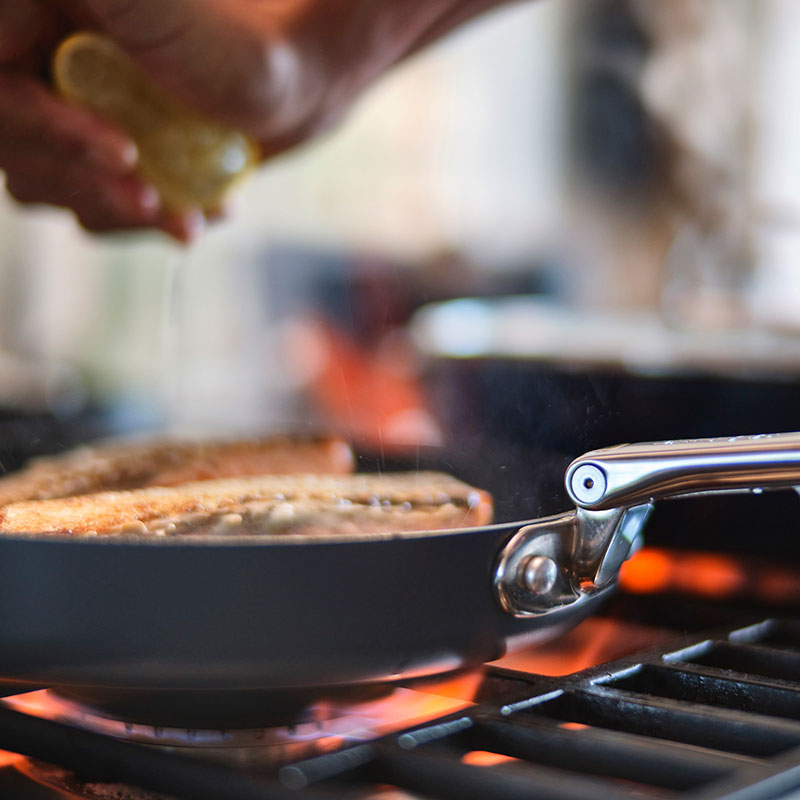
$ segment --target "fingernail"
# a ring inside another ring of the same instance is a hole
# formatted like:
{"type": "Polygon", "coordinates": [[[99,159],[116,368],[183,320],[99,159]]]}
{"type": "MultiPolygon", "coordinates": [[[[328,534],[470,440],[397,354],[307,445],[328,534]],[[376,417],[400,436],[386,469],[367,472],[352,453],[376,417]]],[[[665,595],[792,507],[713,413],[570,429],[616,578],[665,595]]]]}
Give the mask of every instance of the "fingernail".
{"type": "Polygon", "coordinates": [[[124,172],[131,171],[136,165],[138,161],[138,149],[133,141],[128,141],[121,144],[115,144],[96,147],[88,153],[89,160],[101,168],[124,172]]]}
{"type": "Polygon", "coordinates": [[[153,187],[149,185],[143,185],[140,189],[138,193],[137,199],[140,209],[145,212],[152,214],[158,211],[161,207],[161,199],[157,190],[153,187]]]}
{"type": "Polygon", "coordinates": [[[233,190],[226,195],[220,203],[217,209],[217,215],[219,218],[236,215],[243,208],[244,202],[241,192],[233,190]]]}
{"type": "Polygon", "coordinates": [[[193,239],[204,231],[206,226],[206,219],[203,213],[198,210],[191,210],[186,213],[184,217],[184,226],[189,240],[193,239]]]}
{"type": "Polygon", "coordinates": [[[135,143],[131,141],[127,141],[119,151],[120,163],[128,169],[133,169],[136,165],[138,161],[138,149],[135,143]]]}
{"type": "Polygon", "coordinates": [[[198,210],[190,210],[180,213],[168,215],[162,222],[160,227],[170,236],[183,244],[188,244],[204,231],[206,224],[206,220],[203,214],[198,210]]]}

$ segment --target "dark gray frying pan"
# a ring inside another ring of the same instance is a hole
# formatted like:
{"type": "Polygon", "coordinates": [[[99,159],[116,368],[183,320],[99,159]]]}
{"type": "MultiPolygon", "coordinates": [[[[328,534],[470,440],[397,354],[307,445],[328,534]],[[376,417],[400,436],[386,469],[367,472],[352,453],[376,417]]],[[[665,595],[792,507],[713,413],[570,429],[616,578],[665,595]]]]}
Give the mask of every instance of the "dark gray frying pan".
{"type": "Polygon", "coordinates": [[[614,586],[621,564],[632,552],[655,499],[720,491],[748,491],[800,485],[800,433],[768,436],[624,446],[591,452],[573,462],[566,474],[567,489],[578,510],[545,519],[472,529],[326,540],[297,537],[263,538],[83,539],[25,536],[0,536],[0,679],[54,687],[66,694],[153,722],[195,724],[195,710],[202,701],[202,716],[262,714],[261,705],[303,703],[313,694],[335,694],[355,687],[457,669],[499,657],[512,645],[552,637],[593,611],[614,586]]]}

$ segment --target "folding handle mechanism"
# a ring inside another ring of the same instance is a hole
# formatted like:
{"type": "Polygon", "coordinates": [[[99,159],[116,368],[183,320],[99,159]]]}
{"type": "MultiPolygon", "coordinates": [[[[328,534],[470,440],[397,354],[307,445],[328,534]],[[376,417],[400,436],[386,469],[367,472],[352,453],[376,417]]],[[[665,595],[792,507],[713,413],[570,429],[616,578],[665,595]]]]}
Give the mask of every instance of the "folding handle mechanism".
{"type": "Polygon", "coordinates": [[[640,545],[642,531],[656,500],[729,492],[760,492],[776,489],[794,488],[800,493],[800,433],[777,434],[622,445],[589,452],[572,462],[566,473],[566,488],[577,510],[537,521],[525,526],[504,546],[495,573],[495,590],[503,609],[517,617],[578,615],[582,606],[613,589],[622,565],[640,545]]]}

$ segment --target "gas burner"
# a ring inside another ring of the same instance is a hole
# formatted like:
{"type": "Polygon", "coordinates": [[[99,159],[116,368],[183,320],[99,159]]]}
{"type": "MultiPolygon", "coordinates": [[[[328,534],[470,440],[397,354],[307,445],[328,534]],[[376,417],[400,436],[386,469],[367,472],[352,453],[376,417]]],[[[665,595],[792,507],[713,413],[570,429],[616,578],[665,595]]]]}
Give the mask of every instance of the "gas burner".
{"type": "Polygon", "coordinates": [[[299,723],[316,722],[321,716],[339,716],[338,709],[346,709],[390,697],[395,689],[395,684],[371,684],[337,687],[252,690],[193,690],[125,689],[89,686],[85,687],[59,687],[48,692],[60,701],[68,701],[80,709],[81,719],[84,712],[91,716],[109,718],[151,727],[207,730],[291,727],[299,723]]]}
{"type": "MultiPolygon", "coordinates": [[[[273,772],[281,764],[320,755],[362,742],[469,707],[483,675],[476,671],[445,680],[432,681],[419,688],[393,687],[370,699],[350,702],[320,702],[308,707],[290,724],[266,724],[258,727],[220,728],[157,726],[113,717],[104,711],[63,696],[52,690],[41,690],[2,699],[0,704],[29,716],[60,723],[107,737],[146,746],[164,753],[190,757],[257,774],[273,772]]],[[[1,786],[14,786],[21,781],[21,796],[61,800],[173,800],[169,795],[147,791],[121,783],[83,779],[73,771],[39,761],[8,754],[14,759],[8,762],[1,786]]]]}
{"type": "MultiPolygon", "coordinates": [[[[14,710],[121,740],[157,748],[164,751],[249,769],[269,768],[287,761],[325,753],[349,744],[374,739],[392,731],[470,706],[472,702],[461,697],[442,696],[406,688],[392,688],[375,699],[350,704],[322,702],[308,707],[289,724],[268,724],[252,727],[231,728],[191,727],[152,725],[114,717],[101,710],[61,696],[53,690],[42,690],[5,698],[0,702],[14,710]]],[[[475,688],[481,677],[477,674],[470,684],[475,688]]]]}

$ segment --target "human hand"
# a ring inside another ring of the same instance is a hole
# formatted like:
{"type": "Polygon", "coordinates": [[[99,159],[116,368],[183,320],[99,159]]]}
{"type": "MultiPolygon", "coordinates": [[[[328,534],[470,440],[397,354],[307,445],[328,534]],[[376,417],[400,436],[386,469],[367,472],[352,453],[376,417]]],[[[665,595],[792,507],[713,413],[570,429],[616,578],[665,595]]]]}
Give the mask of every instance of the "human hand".
{"type": "Polygon", "coordinates": [[[157,191],[136,176],[137,147],[124,132],[95,115],[62,101],[50,89],[48,77],[50,55],[55,43],[75,25],[52,4],[38,0],[0,0],[0,168],[5,174],[7,190],[12,197],[25,204],[50,204],[71,209],[85,228],[96,231],[148,228],[160,229],[179,241],[188,241],[202,226],[202,215],[191,209],[178,213],[162,209],[157,191]]]}
{"type": "MultiPolygon", "coordinates": [[[[504,0],[213,0],[4,0],[0,0],[0,77],[19,100],[0,104],[0,126],[12,131],[4,149],[0,141],[0,164],[7,172],[9,190],[20,200],[49,202],[73,208],[85,226],[95,230],[124,227],[168,227],[177,223],[163,215],[152,190],[134,176],[135,150],[132,142],[116,128],[55,98],[37,73],[56,35],[84,26],[99,29],[118,42],[160,86],[190,107],[253,136],[260,144],[263,158],[279,153],[333,126],[368,84],[393,64],[462,21],[504,0]],[[2,54],[3,26],[16,14],[32,32],[25,47],[2,54]],[[27,105],[36,115],[20,112],[19,99],[30,95],[27,105]],[[22,152],[41,140],[34,157],[22,152]]],[[[169,231],[185,239],[186,229],[169,231]]]]}
{"type": "Polygon", "coordinates": [[[401,59],[480,12],[510,0],[258,0],[171,0],[166,4],[161,0],[73,0],[72,7],[81,8],[84,19],[111,36],[148,72],[154,81],[188,105],[254,137],[261,145],[264,157],[278,153],[334,126],[369,83],[401,59]]]}

